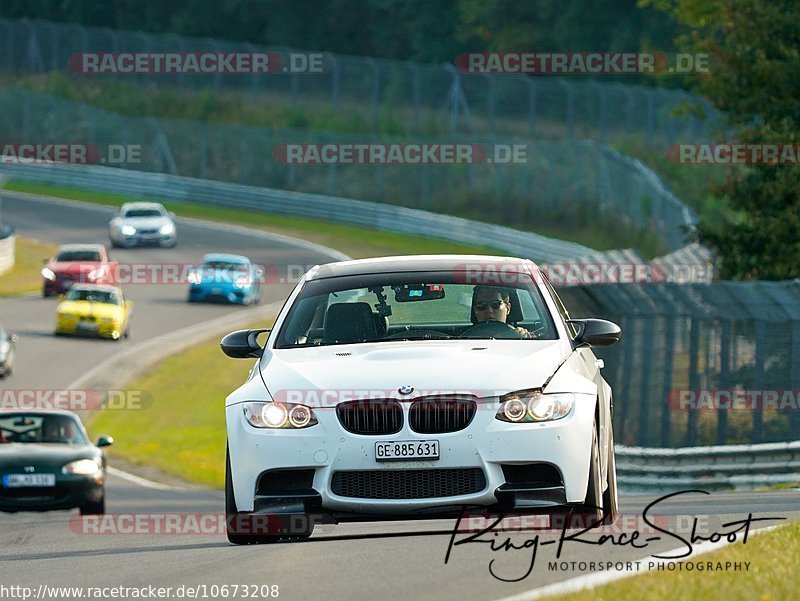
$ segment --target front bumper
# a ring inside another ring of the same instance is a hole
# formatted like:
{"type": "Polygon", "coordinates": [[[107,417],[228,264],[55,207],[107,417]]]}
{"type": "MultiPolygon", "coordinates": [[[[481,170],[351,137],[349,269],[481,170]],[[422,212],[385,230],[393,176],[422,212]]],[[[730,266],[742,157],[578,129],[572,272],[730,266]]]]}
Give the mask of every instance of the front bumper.
{"type": "Polygon", "coordinates": [[[189,302],[217,302],[237,304],[243,304],[251,298],[252,292],[249,288],[243,287],[236,287],[229,284],[214,285],[204,284],[192,284],[189,286],[188,297],[189,302]]]}
{"type": "Polygon", "coordinates": [[[0,511],[43,511],[67,509],[78,507],[88,502],[98,502],[103,498],[104,492],[103,478],[96,478],[92,476],[70,476],[58,474],[56,478],[56,485],[51,487],[5,488],[0,485],[0,511]]]}
{"type": "Polygon", "coordinates": [[[65,293],[74,285],[83,283],[94,284],[113,284],[113,282],[109,277],[105,277],[94,280],[88,278],[87,274],[79,274],[75,275],[57,275],[55,280],[43,278],[43,287],[45,295],[53,295],[65,293]]]}
{"type": "Polygon", "coordinates": [[[460,506],[496,507],[502,505],[537,511],[584,501],[588,479],[595,398],[578,394],[575,406],[569,416],[557,421],[529,424],[512,424],[494,419],[499,402],[481,403],[472,422],[463,430],[451,433],[419,434],[410,430],[407,418],[400,432],[390,435],[359,435],[348,432],[341,426],[334,409],[314,409],[319,424],[300,430],[274,430],[254,428],[246,422],[241,404],[229,405],[226,410],[233,487],[238,511],[296,511],[300,506],[337,514],[416,516],[457,513],[460,506]],[[370,498],[340,494],[342,474],[351,480],[362,476],[373,483],[388,481],[395,487],[397,478],[406,489],[437,490],[426,486],[433,478],[472,477],[476,470],[482,474],[480,489],[464,494],[404,496],[400,498],[370,498]],[[439,460],[380,462],[375,460],[375,441],[439,440],[440,456],[439,460]],[[271,499],[257,493],[260,478],[267,470],[313,470],[312,488],[301,492],[307,496],[283,494],[271,499]],[[511,466],[540,465],[552,466],[560,476],[560,487],[550,483],[522,492],[507,480],[504,470],[511,466]],[[413,470],[419,470],[420,487],[415,486],[413,470]]]}
{"type": "Polygon", "coordinates": [[[148,246],[158,246],[165,247],[174,246],[177,241],[177,237],[176,233],[169,234],[151,233],[138,233],[128,236],[119,233],[111,237],[116,244],[127,247],[148,246]]]}
{"type": "Polygon", "coordinates": [[[92,322],[82,322],[76,318],[59,317],[56,322],[55,333],[61,335],[73,335],[92,338],[102,338],[117,339],[123,335],[123,324],[116,322],[107,322],[99,320],[92,322]]]}
{"type": "Polygon", "coordinates": [[[81,279],[76,277],[75,279],[68,279],[63,277],[59,277],[55,280],[43,279],[43,285],[44,293],[47,295],[55,295],[67,292],[73,284],[82,283],[81,279]]]}

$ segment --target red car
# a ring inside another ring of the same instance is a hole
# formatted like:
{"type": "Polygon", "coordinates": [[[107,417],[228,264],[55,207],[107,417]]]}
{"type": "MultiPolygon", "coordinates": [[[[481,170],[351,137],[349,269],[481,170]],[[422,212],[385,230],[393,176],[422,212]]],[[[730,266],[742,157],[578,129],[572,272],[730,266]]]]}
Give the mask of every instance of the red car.
{"type": "Polygon", "coordinates": [[[56,255],[47,261],[41,273],[44,279],[43,286],[43,297],[65,292],[75,283],[114,284],[114,275],[117,263],[110,261],[104,246],[100,244],[68,244],[60,247],[56,255]]]}

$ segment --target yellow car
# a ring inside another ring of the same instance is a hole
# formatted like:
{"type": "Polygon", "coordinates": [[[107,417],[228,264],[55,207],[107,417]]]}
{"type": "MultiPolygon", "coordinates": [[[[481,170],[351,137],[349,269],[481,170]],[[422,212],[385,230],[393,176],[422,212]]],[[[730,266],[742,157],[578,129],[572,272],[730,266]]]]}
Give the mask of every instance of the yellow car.
{"type": "Polygon", "coordinates": [[[117,340],[123,337],[128,338],[130,330],[129,321],[133,303],[125,299],[122,292],[117,286],[77,284],[71,287],[57,307],[57,311],[55,331],[55,335],[68,334],[103,337],[117,340]]]}

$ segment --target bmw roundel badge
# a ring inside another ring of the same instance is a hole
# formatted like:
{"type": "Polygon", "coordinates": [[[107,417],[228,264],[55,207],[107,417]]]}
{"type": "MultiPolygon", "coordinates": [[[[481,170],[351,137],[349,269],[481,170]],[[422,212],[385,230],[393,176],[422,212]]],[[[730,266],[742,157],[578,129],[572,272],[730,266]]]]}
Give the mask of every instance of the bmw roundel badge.
{"type": "Polygon", "coordinates": [[[408,395],[414,392],[414,387],[406,385],[402,385],[398,390],[398,392],[402,395],[408,395]]]}

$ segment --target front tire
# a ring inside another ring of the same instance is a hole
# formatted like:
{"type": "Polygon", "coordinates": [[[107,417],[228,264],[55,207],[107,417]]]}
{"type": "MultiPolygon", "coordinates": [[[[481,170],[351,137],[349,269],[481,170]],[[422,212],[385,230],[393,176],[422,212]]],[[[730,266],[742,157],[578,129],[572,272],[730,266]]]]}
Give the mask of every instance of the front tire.
{"type": "Polygon", "coordinates": [[[105,515],[105,495],[104,491],[99,501],[91,502],[93,501],[88,501],[80,506],[79,509],[80,515],[105,515]]]}
{"type": "Polygon", "coordinates": [[[600,455],[596,421],[592,431],[592,443],[586,496],[583,503],[577,506],[569,514],[553,514],[550,519],[550,528],[555,529],[562,529],[566,519],[566,528],[583,529],[595,527],[603,521],[604,509],[604,495],[602,485],[602,473],[599,459],[600,455]]]}
{"type": "Polygon", "coordinates": [[[614,523],[619,514],[618,491],[616,470],[613,428],[609,423],[610,436],[609,437],[609,446],[607,476],[606,481],[607,487],[603,494],[603,507],[605,515],[605,523],[610,525],[614,523]]]}

